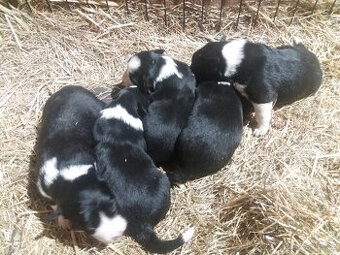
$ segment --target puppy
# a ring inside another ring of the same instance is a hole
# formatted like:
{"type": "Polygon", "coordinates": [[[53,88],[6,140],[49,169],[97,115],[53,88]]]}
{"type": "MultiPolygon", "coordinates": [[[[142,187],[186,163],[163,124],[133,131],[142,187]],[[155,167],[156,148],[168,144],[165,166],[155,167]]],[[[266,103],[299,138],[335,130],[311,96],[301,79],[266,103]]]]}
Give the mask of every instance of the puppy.
{"type": "Polygon", "coordinates": [[[57,216],[59,225],[64,228],[69,229],[73,226],[83,229],[97,239],[105,243],[109,243],[125,229],[125,223],[119,215],[113,214],[116,210],[116,204],[105,183],[98,181],[95,168],[94,142],[92,131],[94,124],[103,105],[92,93],[82,87],[74,86],[67,86],[58,91],[49,98],[44,108],[41,127],[37,142],[37,169],[38,173],[37,186],[41,194],[56,204],[55,211],[51,216],[57,216]]]}
{"type": "Polygon", "coordinates": [[[124,234],[132,237],[148,251],[158,253],[167,253],[177,248],[190,239],[193,234],[193,229],[189,229],[186,233],[173,240],[165,241],[158,238],[153,228],[164,217],[170,206],[170,184],[166,175],[159,171],[146,151],[147,149],[145,140],[143,134],[143,124],[140,117],[144,112],[148,105],[148,101],[137,87],[131,87],[121,90],[118,94],[115,100],[103,110],[95,124],[94,131],[94,136],[97,143],[96,150],[98,174],[100,178],[106,181],[117,202],[117,209],[116,213],[122,216],[126,223],[127,227],[124,234]]]}
{"type": "Polygon", "coordinates": [[[185,124],[194,103],[196,82],[194,76],[187,65],[181,62],[174,60],[167,56],[163,55],[164,50],[155,50],[153,51],[143,51],[135,55],[129,60],[127,70],[124,75],[122,83],[125,85],[137,84],[140,90],[145,94],[147,94],[150,101],[151,102],[143,119],[144,133],[148,149],[148,153],[157,165],[161,164],[168,161],[173,151],[177,138],[185,124]]]}
{"type": "Polygon", "coordinates": [[[212,42],[207,44],[193,54],[191,68],[199,82],[210,80],[221,81],[225,80],[234,82],[237,90],[252,103],[255,111],[255,116],[257,123],[257,127],[254,131],[254,136],[260,136],[266,134],[270,127],[271,113],[273,106],[280,107],[290,104],[296,101],[309,96],[315,93],[321,85],[322,77],[322,72],[318,60],[314,54],[307,50],[303,43],[298,43],[293,46],[284,46],[276,48],[271,48],[263,44],[250,42],[244,39],[237,39],[229,42],[212,42]]]}
{"type": "Polygon", "coordinates": [[[195,102],[186,126],[182,131],[176,143],[174,156],[169,165],[163,166],[172,184],[181,183],[215,173],[227,164],[236,149],[240,143],[242,136],[243,121],[242,110],[242,105],[240,100],[230,83],[209,81],[211,82],[203,82],[198,85],[195,102]]]}

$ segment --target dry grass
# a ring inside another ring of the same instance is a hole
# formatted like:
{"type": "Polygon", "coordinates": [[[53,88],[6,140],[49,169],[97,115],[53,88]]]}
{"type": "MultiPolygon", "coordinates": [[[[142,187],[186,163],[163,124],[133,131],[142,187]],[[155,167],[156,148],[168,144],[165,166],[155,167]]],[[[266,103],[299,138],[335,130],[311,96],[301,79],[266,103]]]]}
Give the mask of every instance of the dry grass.
{"type": "MultiPolygon", "coordinates": [[[[230,37],[243,36],[275,46],[292,41],[293,35],[302,38],[310,49],[318,55],[324,71],[324,82],[316,96],[303,100],[276,112],[275,116],[282,118],[285,124],[280,128],[272,128],[267,136],[260,139],[254,138],[249,127],[245,128],[242,144],[237,150],[232,162],[220,173],[188,183],[172,190],[172,206],[166,218],[157,227],[160,236],[167,238],[175,237],[178,233],[189,225],[196,226],[196,233],[192,241],[171,254],[200,254],[204,255],[233,254],[340,254],[340,96],[340,43],[340,24],[338,15],[324,16],[321,9],[312,17],[301,17],[296,19],[292,26],[286,26],[283,18],[273,25],[268,18],[270,7],[263,8],[256,29],[248,26],[249,17],[242,17],[239,29],[235,30],[229,22],[235,17],[235,13],[225,13],[222,33],[230,37]]],[[[55,224],[44,219],[50,208],[36,192],[33,182],[34,150],[36,131],[43,106],[50,94],[69,84],[78,84],[97,91],[110,91],[115,83],[119,81],[130,55],[141,50],[155,48],[165,48],[168,54],[180,60],[188,62],[193,52],[208,39],[218,35],[211,29],[215,23],[206,19],[202,32],[196,29],[195,10],[189,14],[187,33],[181,31],[176,9],[170,12],[170,26],[166,30],[155,13],[150,15],[151,23],[141,20],[141,10],[126,16],[122,6],[117,9],[110,9],[110,16],[99,10],[82,11],[83,15],[74,11],[72,15],[56,6],[56,12],[35,11],[33,16],[3,9],[6,14],[0,16],[0,169],[0,254],[146,254],[131,238],[122,238],[107,247],[102,247],[82,232],[68,233],[58,229],[55,224]]]]}

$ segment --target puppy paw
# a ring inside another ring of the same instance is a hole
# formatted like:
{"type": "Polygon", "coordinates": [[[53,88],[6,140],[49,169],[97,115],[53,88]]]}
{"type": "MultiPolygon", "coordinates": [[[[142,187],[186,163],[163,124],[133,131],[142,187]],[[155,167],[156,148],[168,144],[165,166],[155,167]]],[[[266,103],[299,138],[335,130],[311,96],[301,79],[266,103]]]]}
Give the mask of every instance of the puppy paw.
{"type": "Polygon", "coordinates": [[[58,222],[58,226],[63,229],[66,230],[70,230],[72,229],[72,225],[70,221],[66,219],[65,219],[63,215],[59,215],[57,220],[58,222]]]}
{"type": "Polygon", "coordinates": [[[255,129],[254,128],[253,135],[257,137],[262,136],[263,136],[268,132],[269,128],[270,127],[265,127],[261,126],[263,127],[259,127],[255,129]]]}

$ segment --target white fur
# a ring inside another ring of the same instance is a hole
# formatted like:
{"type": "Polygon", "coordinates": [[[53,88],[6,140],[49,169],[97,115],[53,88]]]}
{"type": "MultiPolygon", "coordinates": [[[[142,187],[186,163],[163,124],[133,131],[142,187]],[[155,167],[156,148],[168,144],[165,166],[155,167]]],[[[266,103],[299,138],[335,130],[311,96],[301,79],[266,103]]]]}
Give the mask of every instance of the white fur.
{"type": "Polygon", "coordinates": [[[256,136],[260,136],[265,135],[268,131],[270,126],[271,114],[272,109],[273,105],[273,102],[269,102],[269,103],[260,104],[252,103],[254,107],[255,112],[255,116],[257,123],[257,127],[254,131],[254,135],[256,136]]]}
{"type": "Polygon", "coordinates": [[[90,164],[88,165],[72,165],[62,169],[60,172],[60,174],[65,180],[72,181],[79,177],[88,173],[88,170],[93,166],[90,164]]]}
{"type": "Polygon", "coordinates": [[[232,84],[230,82],[222,81],[218,81],[218,83],[217,81],[218,85],[226,86],[230,86],[232,84]]]}
{"type": "Polygon", "coordinates": [[[58,208],[58,207],[55,203],[54,205],[51,205],[51,208],[54,210],[52,211],[56,211],[58,208]]]}
{"type": "Polygon", "coordinates": [[[246,85],[241,84],[237,83],[235,83],[234,86],[237,91],[243,96],[247,98],[248,98],[248,96],[245,91],[246,85]]]}
{"type": "Polygon", "coordinates": [[[51,199],[49,200],[53,200],[51,196],[47,195],[45,191],[43,190],[40,179],[38,179],[37,184],[38,189],[41,195],[45,197],[46,198],[51,199]]]}
{"type": "Polygon", "coordinates": [[[101,111],[101,118],[110,119],[112,118],[120,120],[137,130],[143,130],[143,125],[142,121],[138,118],[136,118],[129,114],[122,106],[118,104],[115,107],[107,108],[101,111]]]}
{"type": "Polygon", "coordinates": [[[59,171],[58,172],[57,165],[57,158],[55,157],[52,158],[46,161],[40,170],[40,175],[41,173],[44,177],[44,184],[47,186],[49,186],[57,179],[59,171]]]}
{"type": "Polygon", "coordinates": [[[107,217],[103,212],[99,212],[100,221],[99,225],[92,236],[98,240],[102,242],[107,244],[113,241],[114,239],[115,238],[123,235],[125,230],[127,226],[127,222],[121,215],[117,215],[112,218],[107,217]]]}
{"type": "Polygon", "coordinates": [[[297,37],[293,37],[293,45],[295,46],[300,43],[301,43],[302,45],[303,41],[301,38],[297,37]]]}
{"type": "Polygon", "coordinates": [[[173,75],[175,75],[179,78],[181,79],[183,78],[183,74],[178,71],[177,66],[177,65],[171,57],[166,56],[162,56],[162,57],[165,61],[165,63],[161,68],[157,78],[155,80],[156,82],[160,82],[168,78],[173,75]]]}
{"type": "Polygon", "coordinates": [[[128,63],[128,72],[131,73],[132,73],[139,69],[141,65],[141,61],[139,57],[137,56],[133,56],[128,63]]]}
{"type": "Polygon", "coordinates": [[[244,57],[244,45],[248,42],[244,39],[237,39],[228,43],[224,46],[222,50],[222,54],[225,59],[227,67],[225,71],[225,76],[228,77],[236,73],[236,70],[242,61],[244,57]]]}
{"type": "Polygon", "coordinates": [[[186,231],[186,232],[182,234],[182,238],[184,242],[188,242],[192,237],[195,231],[195,228],[193,227],[189,229],[186,231]]]}

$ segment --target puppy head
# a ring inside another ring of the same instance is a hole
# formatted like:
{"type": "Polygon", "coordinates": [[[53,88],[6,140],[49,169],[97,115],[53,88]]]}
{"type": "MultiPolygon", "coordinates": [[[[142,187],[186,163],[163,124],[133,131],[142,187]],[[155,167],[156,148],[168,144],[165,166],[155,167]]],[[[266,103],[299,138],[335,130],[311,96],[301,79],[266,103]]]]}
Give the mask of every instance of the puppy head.
{"type": "Polygon", "coordinates": [[[192,57],[191,65],[191,69],[195,76],[197,82],[208,81],[218,81],[223,80],[224,76],[224,71],[226,67],[226,63],[223,60],[222,49],[226,42],[210,42],[195,52],[192,57]]]}
{"type": "Polygon", "coordinates": [[[126,86],[136,84],[142,92],[148,94],[152,93],[155,89],[157,83],[173,75],[182,76],[180,72],[177,69],[177,65],[172,58],[164,55],[163,56],[164,50],[160,50],[144,51],[138,53],[131,57],[128,63],[127,69],[123,76],[122,83],[126,86]]]}
{"type": "Polygon", "coordinates": [[[80,221],[85,231],[92,235],[96,239],[106,244],[112,242],[115,238],[123,235],[125,230],[127,226],[127,222],[118,212],[116,203],[115,199],[108,195],[108,192],[100,189],[92,189],[94,188],[82,191],[80,197],[80,221]]]}
{"type": "Polygon", "coordinates": [[[149,104],[149,98],[143,94],[140,90],[136,85],[133,85],[126,88],[122,89],[117,93],[113,96],[113,100],[122,105],[131,113],[136,117],[139,118],[143,118],[147,110],[147,108],[149,104]]]}

